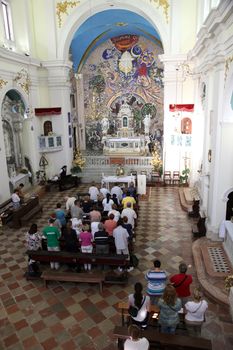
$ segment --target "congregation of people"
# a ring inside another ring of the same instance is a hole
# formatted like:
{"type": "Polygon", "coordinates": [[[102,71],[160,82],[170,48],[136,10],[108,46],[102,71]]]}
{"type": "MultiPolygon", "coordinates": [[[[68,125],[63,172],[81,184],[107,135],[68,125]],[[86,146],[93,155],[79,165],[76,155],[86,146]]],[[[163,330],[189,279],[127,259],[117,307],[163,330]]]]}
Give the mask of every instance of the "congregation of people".
{"type": "MultiPolygon", "coordinates": [[[[48,218],[48,224],[39,232],[37,225],[33,223],[26,235],[27,250],[35,250],[42,249],[46,240],[47,251],[58,251],[62,249],[68,252],[96,253],[101,255],[114,253],[132,255],[134,232],[137,222],[138,208],[136,188],[133,183],[123,190],[118,185],[114,185],[110,191],[104,186],[100,189],[93,183],[86,194],[80,199],[75,196],[71,197],[65,197],[63,203],[58,203],[48,218]]],[[[159,310],[158,315],[154,315],[158,323],[160,332],[174,334],[180,321],[179,313],[183,314],[187,330],[190,335],[200,336],[208,304],[202,297],[198,289],[194,289],[192,296],[191,292],[192,276],[187,273],[187,266],[184,262],[179,265],[179,273],[168,277],[169,273],[161,268],[161,263],[158,259],[154,261],[154,266],[146,273],[147,289],[143,294],[143,286],[139,281],[134,285],[134,292],[128,296],[128,307],[130,318],[129,338],[124,345],[124,350],[137,349],[145,350],[149,349],[149,342],[144,337],[140,338],[141,329],[147,328],[151,315],[151,306],[156,304],[159,310]]],[[[29,258],[29,269],[33,274],[37,269],[36,262],[29,258]]],[[[59,262],[50,262],[51,269],[59,269],[59,262]]],[[[84,264],[83,269],[88,272],[92,269],[92,264],[84,264]]],[[[128,272],[134,269],[130,266],[128,272]]],[[[119,266],[118,271],[123,271],[119,266]]],[[[77,270],[77,266],[71,266],[77,270]]]]}

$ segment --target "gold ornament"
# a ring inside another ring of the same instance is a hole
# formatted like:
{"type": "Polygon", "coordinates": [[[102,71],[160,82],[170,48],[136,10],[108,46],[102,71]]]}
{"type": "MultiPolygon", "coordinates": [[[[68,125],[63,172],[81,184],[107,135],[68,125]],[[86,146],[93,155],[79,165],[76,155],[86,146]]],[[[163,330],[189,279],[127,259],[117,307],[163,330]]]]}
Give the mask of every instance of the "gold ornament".
{"type": "Polygon", "coordinates": [[[228,275],[230,276],[226,277],[224,283],[225,281],[225,289],[229,292],[231,287],[233,287],[233,275],[228,275]]]}
{"type": "Polygon", "coordinates": [[[8,83],[8,82],[2,79],[0,79],[0,89],[2,89],[2,87],[8,83]]]}
{"type": "Polygon", "coordinates": [[[25,92],[28,96],[29,95],[29,91],[31,84],[31,80],[29,75],[27,71],[23,68],[17,74],[14,79],[14,82],[18,83],[25,92]]]}
{"type": "Polygon", "coordinates": [[[168,9],[170,5],[169,4],[168,0],[151,0],[149,1],[155,4],[157,4],[157,8],[160,7],[162,7],[164,12],[165,18],[166,16],[166,20],[168,23],[168,9]]]}
{"type": "Polygon", "coordinates": [[[156,145],[155,145],[152,152],[152,156],[151,165],[153,166],[153,170],[157,172],[162,173],[162,163],[163,165],[161,158],[157,149],[156,145]]]}
{"type": "Polygon", "coordinates": [[[56,6],[56,12],[58,19],[59,27],[61,27],[62,23],[62,19],[61,14],[65,14],[68,15],[68,9],[69,7],[72,8],[76,7],[80,2],[81,1],[66,1],[62,2],[58,2],[56,6]]]}
{"type": "Polygon", "coordinates": [[[80,167],[81,171],[84,168],[85,164],[85,160],[82,156],[82,154],[80,150],[78,149],[77,148],[74,154],[74,159],[72,163],[74,167],[80,167]]]}

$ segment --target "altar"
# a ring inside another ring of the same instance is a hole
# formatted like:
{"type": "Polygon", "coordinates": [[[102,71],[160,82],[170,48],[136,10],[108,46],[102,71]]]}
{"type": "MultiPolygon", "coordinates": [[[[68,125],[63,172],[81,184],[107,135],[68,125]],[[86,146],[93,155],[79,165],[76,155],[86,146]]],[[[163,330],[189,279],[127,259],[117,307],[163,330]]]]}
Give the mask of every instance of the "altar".
{"type": "Polygon", "coordinates": [[[135,186],[135,176],[132,175],[128,176],[104,176],[103,174],[101,182],[102,186],[105,185],[107,186],[105,187],[109,190],[110,183],[126,183],[129,187],[129,185],[132,181],[135,186]]]}
{"type": "Polygon", "coordinates": [[[146,152],[147,148],[145,138],[144,136],[135,136],[133,137],[109,137],[104,140],[104,144],[103,151],[104,155],[144,155],[146,152]]]}

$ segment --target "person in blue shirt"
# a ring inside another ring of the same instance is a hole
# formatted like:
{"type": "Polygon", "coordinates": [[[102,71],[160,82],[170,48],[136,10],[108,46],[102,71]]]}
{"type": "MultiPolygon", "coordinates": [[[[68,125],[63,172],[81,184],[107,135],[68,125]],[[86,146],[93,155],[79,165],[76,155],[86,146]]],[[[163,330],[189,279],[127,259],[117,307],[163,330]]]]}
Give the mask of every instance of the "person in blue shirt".
{"type": "Polygon", "coordinates": [[[66,216],[65,211],[61,209],[61,203],[57,203],[57,204],[56,208],[57,207],[55,211],[56,219],[58,219],[59,220],[62,227],[65,227],[66,225],[66,216]]]}

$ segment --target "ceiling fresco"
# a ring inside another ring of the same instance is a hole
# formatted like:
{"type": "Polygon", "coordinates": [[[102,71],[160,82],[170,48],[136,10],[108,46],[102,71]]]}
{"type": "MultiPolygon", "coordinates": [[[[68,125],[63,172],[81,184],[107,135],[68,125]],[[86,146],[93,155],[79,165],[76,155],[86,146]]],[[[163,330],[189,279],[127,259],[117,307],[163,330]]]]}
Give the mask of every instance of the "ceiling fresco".
{"type": "Polygon", "coordinates": [[[138,36],[142,35],[146,38],[154,42],[162,48],[162,45],[160,37],[158,33],[151,23],[141,16],[130,11],[124,10],[111,9],[97,13],[89,17],[79,28],[74,35],[70,47],[70,53],[73,64],[73,68],[75,72],[80,72],[89,55],[101,44],[114,37],[125,35],[133,35],[138,36]]]}

